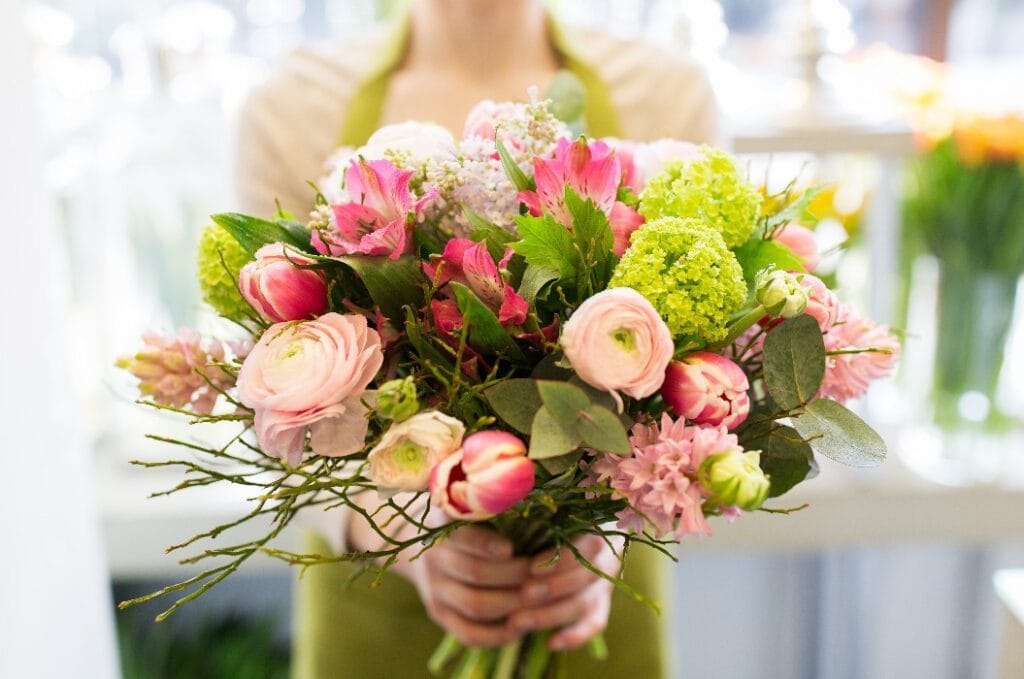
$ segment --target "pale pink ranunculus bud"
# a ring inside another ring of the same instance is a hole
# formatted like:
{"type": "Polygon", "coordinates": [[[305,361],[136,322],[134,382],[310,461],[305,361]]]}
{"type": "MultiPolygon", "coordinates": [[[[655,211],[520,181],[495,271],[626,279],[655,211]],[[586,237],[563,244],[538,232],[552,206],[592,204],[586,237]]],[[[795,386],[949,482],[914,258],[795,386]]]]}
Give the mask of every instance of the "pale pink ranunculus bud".
{"type": "Polygon", "coordinates": [[[267,329],[246,358],[239,373],[237,386],[238,400],[255,411],[254,425],[260,445],[265,453],[282,459],[294,466],[301,460],[307,429],[311,434],[311,446],[314,453],[329,456],[349,455],[362,449],[367,429],[365,408],[359,400],[383,363],[380,337],[362,315],[344,315],[331,312],[315,320],[296,324],[279,322],[267,329]]]}
{"type": "Polygon", "coordinates": [[[401,491],[422,491],[428,488],[432,469],[447,457],[455,453],[461,446],[465,428],[462,422],[437,411],[425,411],[414,415],[404,421],[392,424],[368,455],[368,477],[385,494],[401,491]]]}
{"type": "Polygon", "coordinates": [[[796,223],[790,223],[775,233],[773,240],[783,245],[793,253],[800,260],[807,272],[813,272],[817,267],[820,261],[816,240],[813,231],[796,223]]]}
{"type": "Polygon", "coordinates": [[[516,105],[511,102],[497,102],[488,99],[480,101],[468,114],[464,124],[463,133],[463,139],[482,138],[491,141],[495,139],[500,121],[509,118],[515,114],[516,105]]]}
{"type": "Polygon", "coordinates": [[[689,142],[666,138],[647,143],[635,144],[632,149],[635,171],[639,176],[641,185],[645,185],[650,179],[661,171],[666,163],[677,160],[687,162],[699,156],[699,146],[689,142]]]}
{"type": "Polygon", "coordinates": [[[840,302],[833,292],[816,276],[809,274],[800,275],[800,283],[807,292],[808,301],[804,313],[816,319],[822,332],[827,332],[836,322],[838,318],[840,302]]]}
{"type": "Polygon", "coordinates": [[[369,160],[402,159],[402,166],[408,169],[418,169],[430,160],[439,161],[456,157],[455,142],[450,132],[440,125],[417,121],[407,121],[399,123],[385,125],[372,134],[364,145],[356,150],[353,156],[369,160]]]}
{"type": "Polygon", "coordinates": [[[574,313],[563,327],[560,342],[565,355],[580,378],[597,389],[610,392],[621,406],[619,391],[635,398],[643,398],[659,391],[674,350],[671,332],[649,301],[632,288],[608,288],[586,300],[574,313]]]}
{"type": "Polygon", "coordinates": [[[529,494],[535,483],[533,462],[526,457],[527,448],[519,438],[506,432],[489,430],[475,433],[465,439],[461,450],[443,459],[431,472],[429,485],[432,505],[442,509],[453,519],[477,521],[491,518],[509,509],[529,494]]]}
{"type": "Polygon", "coordinates": [[[664,382],[661,388],[661,395],[672,411],[694,423],[715,426],[723,425],[731,431],[746,419],[750,411],[749,383],[745,373],[736,363],[720,355],[709,352],[695,352],[678,361],[672,361],[666,370],[664,382]]]}
{"type": "Polygon", "coordinates": [[[301,268],[316,262],[280,242],[262,246],[255,254],[255,259],[244,266],[239,273],[239,288],[243,296],[264,320],[272,323],[308,319],[322,314],[327,311],[327,288],[323,275],[317,270],[301,268]]]}

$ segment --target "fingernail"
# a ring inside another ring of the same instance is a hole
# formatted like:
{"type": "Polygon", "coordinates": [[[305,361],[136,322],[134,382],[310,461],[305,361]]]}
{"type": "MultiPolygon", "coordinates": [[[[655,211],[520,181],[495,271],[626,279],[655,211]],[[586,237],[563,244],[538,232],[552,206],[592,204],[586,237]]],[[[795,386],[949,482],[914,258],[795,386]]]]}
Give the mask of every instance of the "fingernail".
{"type": "Polygon", "coordinates": [[[525,593],[528,599],[538,600],[542,599],[548,594],[548,586],[544,583],[534,583],[527,586],[525,593]]]}

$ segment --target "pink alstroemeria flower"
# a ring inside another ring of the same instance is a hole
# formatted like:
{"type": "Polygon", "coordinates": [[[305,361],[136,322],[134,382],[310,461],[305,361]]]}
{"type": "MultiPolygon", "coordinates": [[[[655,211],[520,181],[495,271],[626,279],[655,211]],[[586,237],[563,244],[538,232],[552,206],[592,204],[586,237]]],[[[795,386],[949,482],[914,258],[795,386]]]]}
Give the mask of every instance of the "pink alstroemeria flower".
{"type": "Polygon", "coordinates": [[[424,206],[436,197],[437,189],[432,190],[416,201],[409,188],[412,171],[399,169],[386,160],[365,160],[360,158],[353,160],[345,175],[345,191],[352,201],[331,206],[334,218],[333,230],[325,232],[316,231],[311,242],[320,253],[334,256],[355,254],[372,255],[386,255],[393,260],[409,252],[412,245],[409,232],[409,213],[419,217],[424,206]]]}
{"type": "Polygon", "coordinates": [[[565,187],[569,187],[584,199],[590,199],[610,219],[615,237],[614,253],[621,256],[629,244],[629,235],[645,221],[634,209],[617,200],[618,188],[624,178],[622,166],[616,152],[603,141],[588,142],[582,137],[575,142],[560,138],[552,159],[534,158],[534,173],[537,191],[521,191],[518,198],[527,205],[532,216],[539,216],[546,212],[562,225],[571,228],[572,220],[564,201],[565,187]]]}
{"type": "Polygon", "coordinates": [[[505,268],[513,253],[511,249],[507,249],[501,261],[496,263],[484,243],[477,243],[467,239],[449,239],[442,254],[431,263],[423,265],[427,275],[442,285],[450,281],[455,281],[468,287],[480,300],[494,311],[503,326],[519,326],[525,321],[529,308],[528,303],[501,277],[500,270],[505,268]]]}

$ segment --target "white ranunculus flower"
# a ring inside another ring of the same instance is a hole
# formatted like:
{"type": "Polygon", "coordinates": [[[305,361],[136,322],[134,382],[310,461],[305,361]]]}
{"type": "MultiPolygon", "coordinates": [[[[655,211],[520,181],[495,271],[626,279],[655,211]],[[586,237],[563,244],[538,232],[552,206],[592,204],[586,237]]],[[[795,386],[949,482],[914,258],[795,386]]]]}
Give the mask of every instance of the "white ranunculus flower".
{"type": "Polygon", "coordinates": [[[356,150],[355,155],[371,160],[386,158],[390,155],[408,155],[407,167],[414,170],[430,160],[438,161],[454,157],[456,153],[454,138],[446,129],[436,124],[412,121],[383,126],[369,137],[365,145],[356,150]]]}
{"type": "Polygon", "coordinates": [[[436,411],[424,411],[393,425],[386,431],[381,440],[370,452],[368,457],[369,467],[368,476],[383,493],[403,491],[418,491],[428,489],[431,468],[460,448],[465,430],[463,423],[456,419],[436,411]]]}

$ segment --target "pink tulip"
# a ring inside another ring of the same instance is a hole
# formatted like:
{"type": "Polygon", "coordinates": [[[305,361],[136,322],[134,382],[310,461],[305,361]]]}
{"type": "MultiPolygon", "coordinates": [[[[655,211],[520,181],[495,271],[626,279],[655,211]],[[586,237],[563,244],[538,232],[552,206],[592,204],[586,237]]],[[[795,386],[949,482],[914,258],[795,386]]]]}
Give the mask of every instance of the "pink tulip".
{"type": "Polygon", "coordinates": [[[800,259],[806,271],[813,272],[820,262],[820,258],[817,249],[817,244],[812,230],[794,223],[789,223],[774,235],[774,240],[787,248],[800,259]]]}
{"type": "Polygon", "coordinates": [[[441,508],[453,519],[477,521],[491,518],[509,509],[529,494],[535,484],[533,462],[526,457],[527,450],[524,443],[514,435],[499,431],[480,431],[466,438],[460,451],[444,459],[432,469],[430,483],[431,502],[433,506],[441,508]]]}
{"type": "Polygon", "coordinates": [[[272,323],[307,319],[325,313],[327,309],[327,288],[323,276],[317,270],[298,268],[316,263],[280,242],[262,246],[256,253],[256,259],[243,267],[239,274],[239,287],[243,296],[264,320],[272,323]]]}
{"type": "Polygon", "coordinates": [[[735,363],[720,355],[708,352],[694,352],[680,361],[672,361],[667,368],[661,391],[662,396],[673,412],[696,424],[716,426],[723,425],[731,431],[747,418],[750,407],[748,392],[749,382],[743,370],[735,363]]]}
{"type": "Polygon", "coordinates": [[[496,313],[501,324],[507,326],[521,325],[525,321],[529,308],[527,302],[503,279],[499,269],[504,269],[513,252],[509,248],[500,262],[496,263],[484,243],[476,243],[467,239],[454,238],[448,241],[442,255],[424,267],[428,276],[442,285],[450,281],[456,281],[470,288],[476,296],[496,313]]]}
{"type": "Polygon", "coordinates": [[[413,171],[399,169],[387,160],[373,160],[353,159],[345,175],[345,190],[351,202],[331,206],[334,219],[330,229],[314,232],[313,244],[319,252],[336,256],[353,254],[374,255],[386,255],[393,259],[411,251],[412,243],[409,232],[409,214],[419,217],[425,205],[436,197],[437,190],[430,191],[415,202],[409,186],[413,171]]]}
{"type": "Polygon", "coordinates": [[[574,143],[564,138],[559,140],[553,160],[539,157],[534,159],[534,170],[537,190],[520,192],[520,198],[529,208],[532,215],[538,216],[545,211],[563,226],[571,227],[572,221],[564,202],[565,187],[569,186],[583,198],[592,200],[599,209],[608,215],[616,201],[617,193],[622,176],[621,166],[615,152],[602,141],[587,142],[583,137],[574,143]]]}

